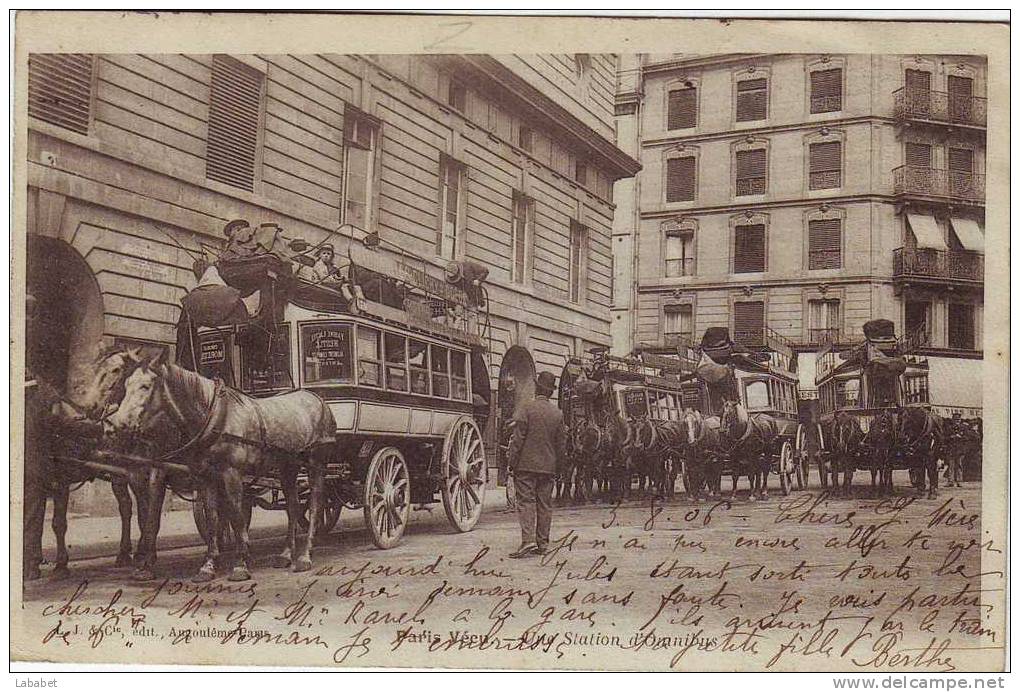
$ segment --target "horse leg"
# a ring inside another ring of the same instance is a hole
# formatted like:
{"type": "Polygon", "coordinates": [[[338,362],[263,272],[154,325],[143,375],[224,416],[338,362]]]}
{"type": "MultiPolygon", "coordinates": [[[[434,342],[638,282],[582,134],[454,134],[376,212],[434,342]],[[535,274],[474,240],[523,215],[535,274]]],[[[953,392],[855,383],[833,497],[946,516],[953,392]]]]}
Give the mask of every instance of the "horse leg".
{"type": "MultiPolygon", "coordinates": [[[[121,521],[121,535],[118,555],[115,562],[115,567],[125,567],[132,565],[131,527],[133,511],[132,501],[126,480],[117,478],[111,481],[111,488],[116,500],[121,521]]],[[[139,505],[139,526],[142,525],[141,505],[139,505]]]]}
{"type": "MultiPolygon", "coordinates": [[[[166,490],[166,471],[154,467],[149,469],[145,482],[146,486],[145,492],[147,500],[144,510],[144,522],[141,528],[140,546],[145,546],[139,550],[143,556],[141,564],[137,566],[132,577],[135,581],[147,581],[153,579],[155,575],[156,549],[158,534],[160,529],[166,490]]],[[[209,581],[199,580],[196,575],[195,581],[209,581]]]]}
{"type": "MultiPolygon", "coordinates": [[[[236,562],[228,577],[229,581],[246,581],[251,579],[249,568],[249,539],[247,522],[243,508],[244,498],[244,483],[241,474],[234,468],[228,468],[223,475],[223,509],[234,535],[237,553],[236,562]]],[[[216,538],[220,538],[221,530],[215,530],[216,538]]],[[[312,514],[313,522],[316,515],[312,514]]]]}
{"type": "Polygon", "coordinates": [[[324,481],[324,465],[313,455],[308,466],[308,476],[311,489],[309,530],[301,553],[295,560],[293,569],[296,573],[310,570],[312,566],[311,555],[311,549],[319,529],[324,481]]]}
{"type": "Polygon", "coordinates": [[[856,469],[856,461],[852,459],[849,459],[844,462],[843,469],[843,489],[844,495],[848,498],[852,496],[852,484],[856,469]]]}
{"type": "Polygon", "coordinates": [[[68,564],[69,558],[66,546],[67,519],[70,487],[66,482],[60,481],[53,489],[54,510],[51,524],[56,538],[57,550],[55,567],[51,575],[54,578],[62,578],[69,574],[68,564]]]}
{"type": "Polygon", "coordinates": [[[276,561],[278,567],[284,568],[291,566],[297,555],[297,530],[301,508],[297,494],[297,469],[287,464],[282,464],[280,471],[280,478],[285,500],[288,518],[288,530],[287,545],[276,561]]]}
{"type": "MultiPolygon", "coordinates": [[[[42,539],[44,528],[47,497],[47,490],[46,485],[42,478],[26,469],[23,495],[24,499],[23,536],[23,551],[22,555],[23,569],[23,579],[27,581],[39,579],[41,575],[42,549],[42,539]]],[[[32,457],[26,456],[26,462],[30,462],[32,457]]]]}
{"type": "Polygon", "coordinates": [[[769,458],[763,455],[759,460],[760,494],[761,500],[768,500],[769,498],[768,486],[771,469],[771,462],[769,458]]]}
{"type": "Polygon", "coordinates": [[[130,473],[127,478],[127,485],[129,492],[133,494],[137,509],[137,519],[140,533],[134,554],[133,564],[139,565],[144,563],[146,546],[144,540],[144,533],[147,529],[147,524],[149,515],[150,499],[148,489],[148,476],[137,473],[130,473]]]}
{"type": "Polygon", "coordinates": [[[215,483],[211,484],[203,483],[197,488],[195,502],[203,502],[205,521],[205,529],[203,537],[207,546],[206,559],[196,575],[191,580],[195,582],[208,582],[215,578],[217,563],[220,558],[218,536],[220,523],[218,489],[215,483]]]}
{"type": "Polygon", "coordinates": [[[929,487],[928,492],[928,499],[934,499],[938,497],[939,493],[938,462],[933,454],[929,459],[927,465],[929,487]]]}

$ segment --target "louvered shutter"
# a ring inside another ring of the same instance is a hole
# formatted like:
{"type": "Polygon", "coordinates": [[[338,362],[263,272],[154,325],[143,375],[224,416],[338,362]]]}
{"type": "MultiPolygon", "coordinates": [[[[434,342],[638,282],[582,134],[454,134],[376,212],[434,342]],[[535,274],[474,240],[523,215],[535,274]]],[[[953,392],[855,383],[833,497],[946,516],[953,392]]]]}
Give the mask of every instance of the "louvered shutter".
{"type": "Polygon", "coordinates": [[[696,159],[693,157],[669,158],[667,164],[667,202],[690,201],[695,200],[695,165],[696,159]]]}
{"type": "Polygon", "coordinates": [[[975,334],[973,305],[958,303],[950,303],[948,307],[949,337],[949,347],[954,348],[971,350],[975,348],[975,334]]]}
{"type": "Polygon", "coordinates": [[[926,71],[908,69],[905,73],[905,86],[908,91],[914,93],[925,93],[931,91],[931,74],[926,71]]]}
{"type": "Polygon", "coordinates": [[[29,72],[28,89],[28,112],[31,117],[86,135],[89,131],[94,61],[93,56],[88,54],[30,54],[28,61],[29,72]]]}
{"type": "Polygon", "coordinates": [[[958,172],[973,173],[973,151],[965,148],[949,148],[948,153],[948,162],[949,170],[958,172]]]}
{"type": "Polygon", "coordinates": [[[766,187],[766,173],[767,161],[765,148],[745,151],[739,151],[736,155],[736,195],[764,194],[766,187]]]}
{"type": "Polygon", "coordinates": [[[931,145],[922,143],[908,142],[905,146],[905,161],[906,165],[912,167],[927,168],[931,168],[931,145]]]}
{"type": "Polygon", "coordinates": [[[737,108],[736,121],[749,121],[765,119],[767,115],[767,80],[762,78],[739,81],[737,87],[737,108]]]}
{"type": "Polygon", "coordinates": [[[737,226],[735,230],[734,273],[759,272],[765,271],[765,226],[760,224],[737,226]]]}
{"type": "Polygon", "coordinates": [[[841,143],[837,141],[811,144],[809,148],[809,186],[811,190],[841,187],[841,143]]]}
{"type": "Polygon", "coordinates": [[[810,78],[811,104],[811,113],[817,113],[837,111],[842,110],[842,69],[836,68],[811,72],[810,78]]]}
{"type": "Polygon", "coordinates": [[[972,114],[973,79],[953,75],[949,75],[947,81],[949,114],[951,120],[961,122],[970,122],[972,114]]]}
{"type": "Polygon", "coordinates": [[[841,237],[842,223],[840,219],[830,219],[828,220],[813,220],[809,222],[809,269],[837,269],[841,267],[841,237]]]}
{"type": "Polygon", "coordinates": [[[764,323],[764,303],[760,301],[734,302],[734,341],[741,344],[760,344],[762,340],[764,323]]]}
{"type": "Polygon", "coordinates": [[[697,88],[670,90],[668,100],[667,128],[671,130],[695,127],[697,123],[697,88]]]}
{"type": "Polygon", "coordinates": [[[263,75],[257,71],[230,57],[217,55],[213,58],[212,81],[210,94],[209,121],[206,160],[206,178],[253,192],[255,177],[255,164],[258,159],[259,131],[262,113],[262,97],[263,75]]]}

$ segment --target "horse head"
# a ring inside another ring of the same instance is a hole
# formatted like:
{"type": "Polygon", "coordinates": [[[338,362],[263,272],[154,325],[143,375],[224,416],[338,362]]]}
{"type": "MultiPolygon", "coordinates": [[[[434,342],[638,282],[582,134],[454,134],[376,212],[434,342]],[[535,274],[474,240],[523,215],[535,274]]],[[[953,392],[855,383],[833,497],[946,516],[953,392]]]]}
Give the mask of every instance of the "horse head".
{"type": "Polygon", "coordinates": [[[720,418],[720,430],[725,434],[732,437],[741,435],[744,431],[748,422],[748,418],[746,410],[739,402],[729,399],[724,399],[722,407],[722,412],[720,418]]]}
{"type": "Polygon", "coordinates": [[[158,413],[162,406],[163,390],[163,381],[167,368],[167,350],[162,350],[157,354],[139,361],[126,377],[123,385],[124,393],[122,399],[116,407],[103,421],[105,432],[109,435],[120,435],[139,432],[145,428],[158,413]]]}
{"type": "Polygon", "coordinates": [[[702,436],[704,422],[700,412],[692,408],[686,408],[681,416],[686,430],[688,446],[692,446],[696,445],[702,436]]]}
{"type": "Polygon", "coordinates": [[[140,348],[121,350],[112,350],[100,354],[93,367],[93,375],[85,387],[81,400],[81,407],[87,416],[94,419],[102,416],[111,405],[123,398],[125,382],[144,358],[140,348]]]}

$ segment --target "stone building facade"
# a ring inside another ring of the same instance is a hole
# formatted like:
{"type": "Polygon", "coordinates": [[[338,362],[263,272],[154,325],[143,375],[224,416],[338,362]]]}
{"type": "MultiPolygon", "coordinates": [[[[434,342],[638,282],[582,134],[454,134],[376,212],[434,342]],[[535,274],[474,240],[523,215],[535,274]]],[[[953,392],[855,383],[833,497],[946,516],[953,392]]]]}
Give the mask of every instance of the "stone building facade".
{"type": "Polygon", "coordinates": [[[449,259],[468,259],[487,265],[492,322],[491,376],[497,377],[502,354],[515,343],[530,349],[538,368],[559,371],[568,357],[594,345],[610,345],[611,239],[614,182],[637,172],[638,164],[614,145],[614,54],[428,56],[280,55],[35,55],[28,59],[28,290],[38,297],[43,320],[31,344],[44,375],[73,392],[98,345],[105,340],[125,344],[173,344],[181,297],[195,284],[190,251],[221,245],[223,224],[234,218],[283,226],[287,235],[317,242],[326,235],[378,233],[388,243],[428,259],[439,273],[449,259]]]}
{"type": "Polygon", "coordinates": [[[736,340],[755,343],[767,336],[787,342],[798,353],[804,396],[812,396],[814,353],[826,345],[860,338],[862,324],[877,317],[893,320],[899,333],[914,333],[931,365],[932,401],[946,410],[980,411],[980,392],[965,384],[980,374],[982,348],[985,101],[986,64],[981,57],[936,55],[725,55],[622,56],[616,107],[620,147],[641,161],[642,170],[634,179],[618,182],[614,243],[617,270],[613,312],[614,350],[624,354],[639,344],[669,351],[678,343],[697,341],[707,327],[728,327],[736,340]]]}

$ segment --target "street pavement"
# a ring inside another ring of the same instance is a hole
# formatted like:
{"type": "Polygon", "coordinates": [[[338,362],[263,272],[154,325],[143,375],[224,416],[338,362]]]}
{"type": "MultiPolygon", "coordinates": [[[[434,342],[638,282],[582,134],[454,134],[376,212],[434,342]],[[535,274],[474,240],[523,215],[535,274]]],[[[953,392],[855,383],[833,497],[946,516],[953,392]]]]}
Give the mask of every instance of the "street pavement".
{"type": "MultiPolygon", "coordinates": [[[[23,614],[41,643],[81,648],[110,661],[254,663],[287,665],[531,667],[629,669],[911,670],[932,672],[980,667],[982,655],[996,655],[1003,645],[981,624],[998,615],[981,604],[981,589],[995,590],[999,575],[981,573],[983,561],[999,557],[1001,547],[981,541],[979,483],[942,490],[939,499],[916,498],[897,473],[898,494],[882,500],[871,498],[863,484],[855,498],[830,498],[813,489],[751,503],[744,492],[732,503],[636,500],[620,505],[557,506],[554,516],[554,553],[516,561],[507,556],[520,542],[516,515],[506,511],[503,490],[489,490],[484,514],[472,533],[453,532],[440,505],[415,513],[401,544],[385,552],[374,548],[357,511],[343,513],[342,528],[313,552],[313,571],[297,574],[271,566],[282,545],[280,518],[256,511],[252,582],[231,583],[223,576],[210,585],[192,585],[189,580],[201,563],[203,550],[188,539],[186,512],[167,518],[156,581],[138,585],[96,547],[89,558],[73,561],[71,578],[28,583],[23,614]]],[[[103,538],[116,540],[117,530],[105,525],[103,538]]],[[[86,527],[84,518],[73,523],[69,535],[86,527]]]]}

